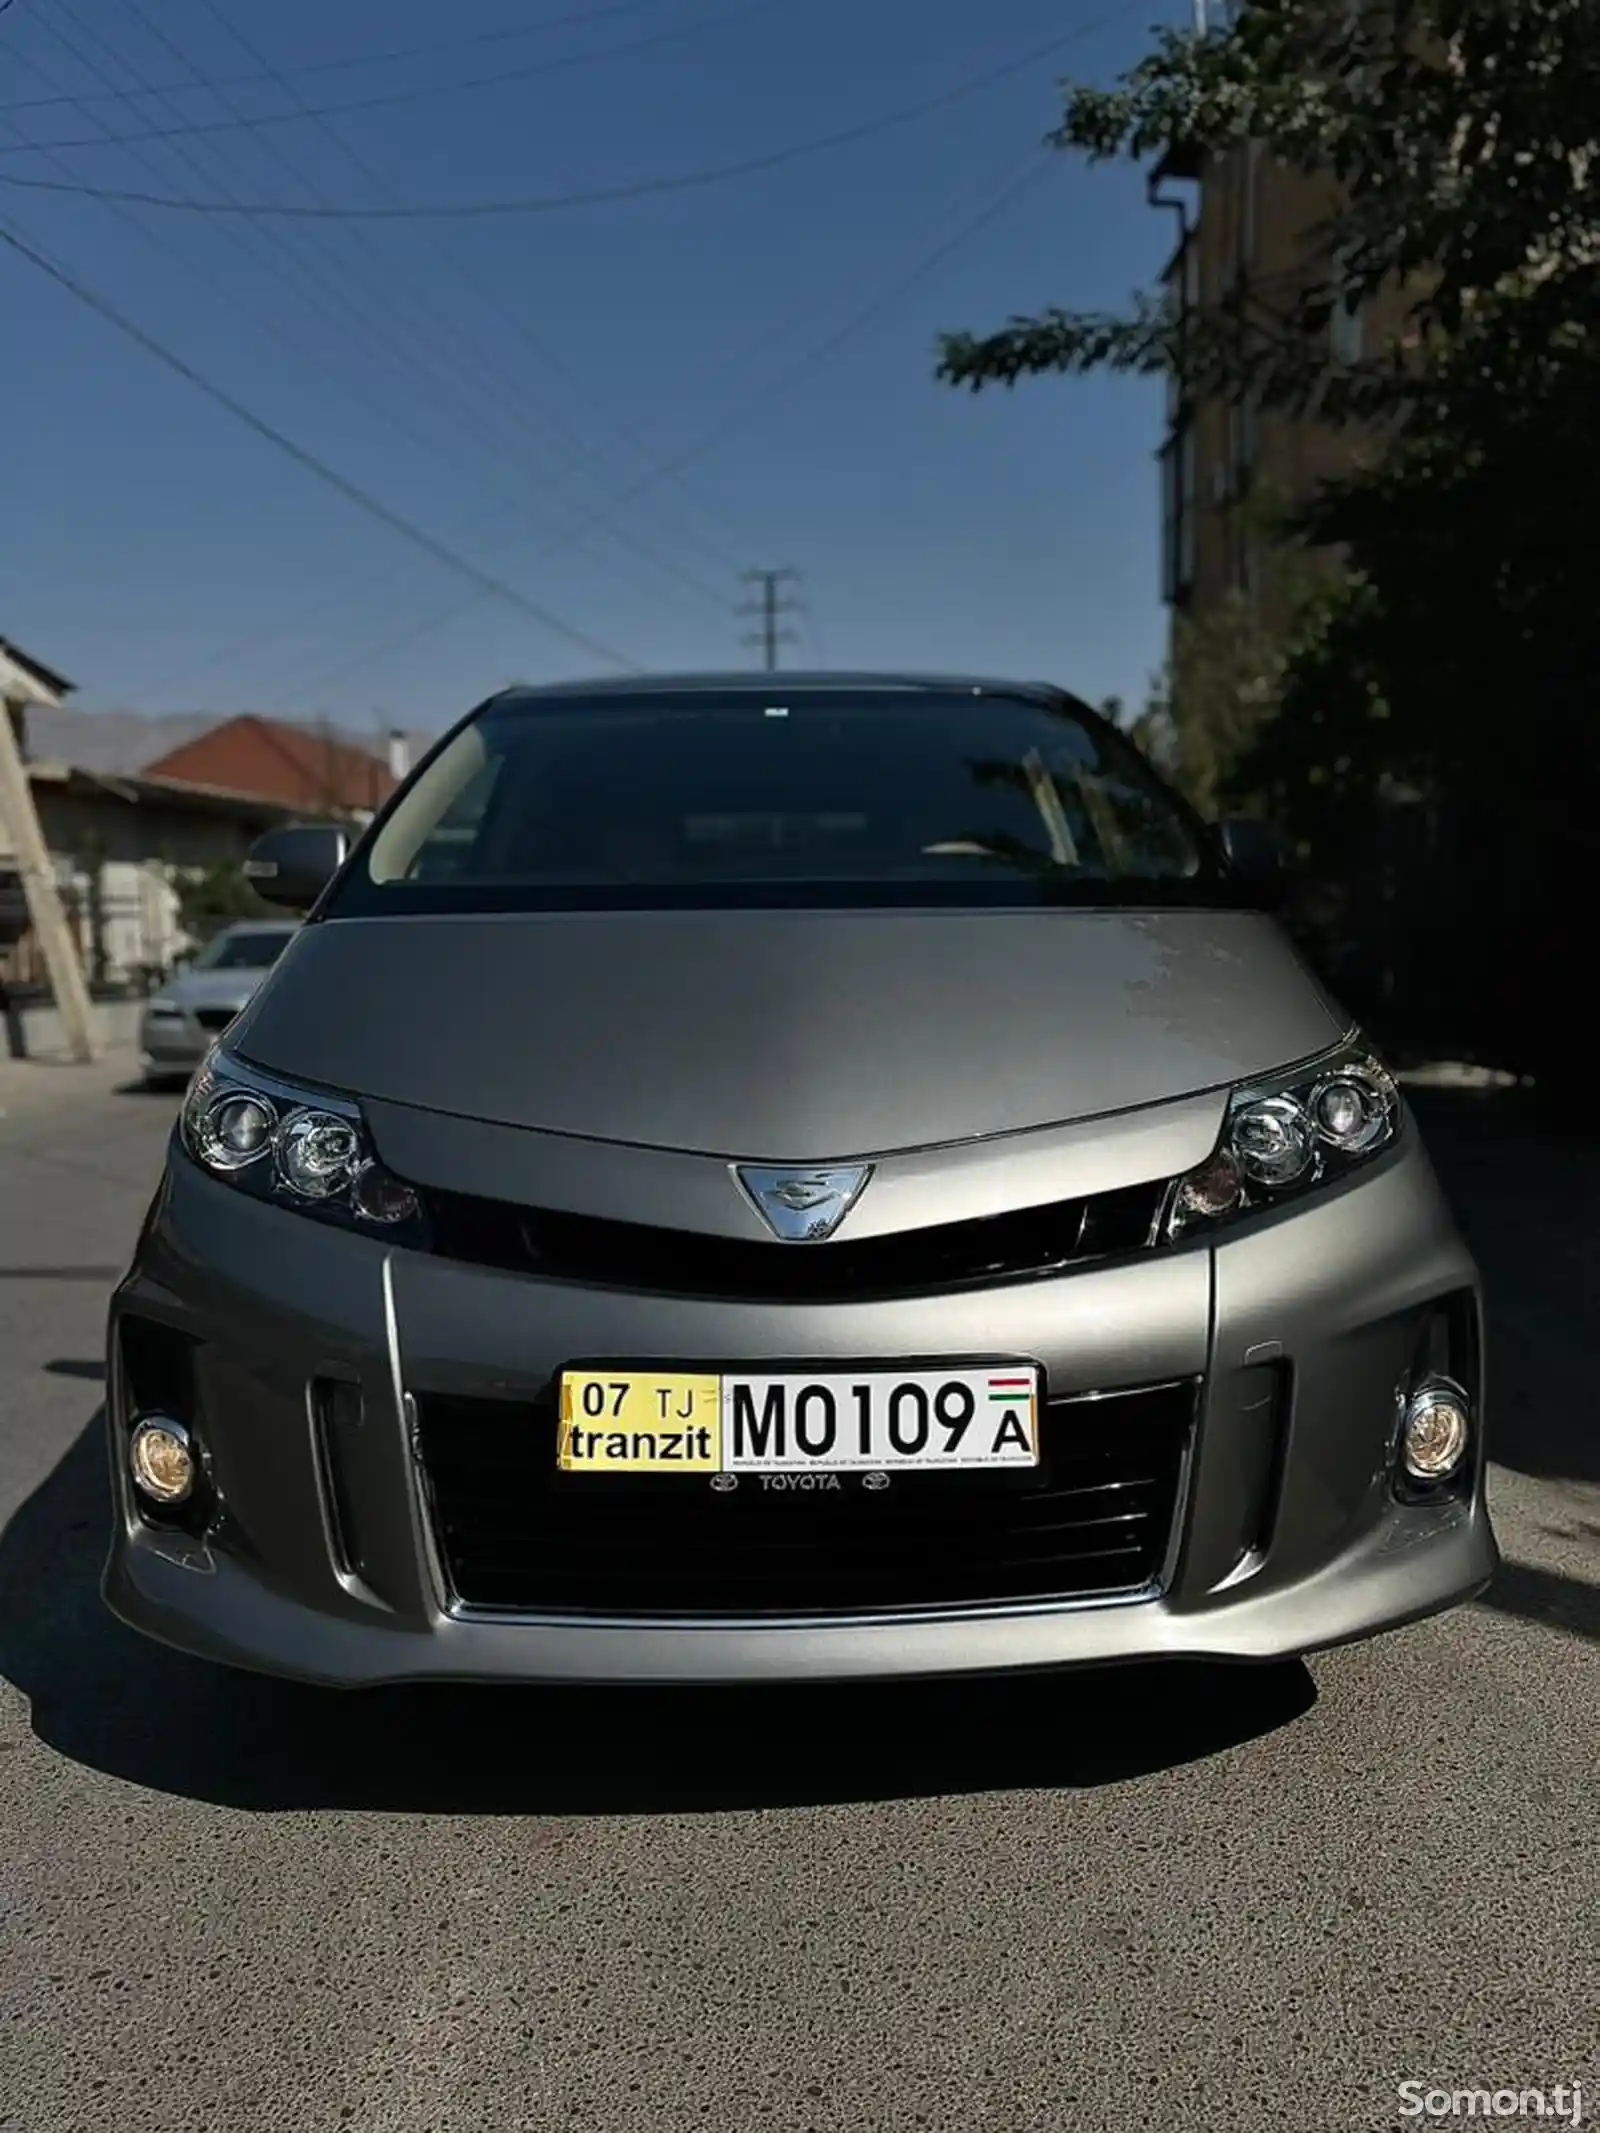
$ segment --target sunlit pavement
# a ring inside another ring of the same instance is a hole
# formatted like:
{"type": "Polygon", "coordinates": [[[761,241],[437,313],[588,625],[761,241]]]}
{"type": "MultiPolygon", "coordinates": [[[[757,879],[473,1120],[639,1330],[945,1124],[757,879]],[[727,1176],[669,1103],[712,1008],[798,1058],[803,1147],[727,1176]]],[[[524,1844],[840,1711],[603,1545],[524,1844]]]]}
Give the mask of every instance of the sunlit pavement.
{"type": "Polygon", "coordinates": [[[174,1103],[125,1089],[129,1066],[18,1068],[0,1060],[0,2118],[3,2133],[216,2133],[643,2133],[935,2128],[937,2133],[1056,2133],[1065,2127],[1360,2128],[1408,2124],[1399,2087],[1585,2087],[1600,2106],[1600,1151],[1552,1143],[1505,1093],[1427,1092],[1428,1138],[1489,1277],[1497,1516],[1508,1567],[1486,1602],[1366,1647],[1271,1671],[1150,1671],[1017,1686],[757,1697],[425,1692],[339,1698],[208,1672],[122,1632],[97,1600],[106,1489],[97,1423],[103,1307],[154,1180],[174,1103]]]}

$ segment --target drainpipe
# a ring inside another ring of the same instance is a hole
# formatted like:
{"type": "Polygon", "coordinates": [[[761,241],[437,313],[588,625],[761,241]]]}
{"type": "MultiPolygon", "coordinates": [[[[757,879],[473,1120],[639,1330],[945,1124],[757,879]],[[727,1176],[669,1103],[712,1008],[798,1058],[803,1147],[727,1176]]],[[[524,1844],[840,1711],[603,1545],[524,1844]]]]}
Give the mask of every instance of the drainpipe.
{"type": "MultiPolygon", "coordinates": [[[[1181,458],[1181,440],[1184,427],[1192,418],[1187,381],[1183,374],[1188,343],[1190,247],[1192,227],[1186,201],[1181,196],[1161,191],[1162,181],[1159,166],[1148,175],[1146,186],[1147,202],[1151,207],[1165,209],[1175,216],[1178,224],[1177,273],[1177,315],[1175,350],[1178,381],[1175,419],[1169,441],[1170,449],[1181,458]]],[[[1185,498],[1185,509],[1194,509],[1194,498],[1185,498]]],[[[1181,484],[1181,463],[1174,476],[1181,484]]],[[[1204,0],[1197,0],[1197,7],[1203,11],[1204,0]]]]}
{"type": "Polygon", "coordinates": [[[1180,354],[1184,344],[1188,319],[1188,249],[1192,228],[1186,202],[1183,198],[1161,190],[1162,181],[1158,169],[1149,175],[1146,186],[1147,203],[1152,207],[1164,209],[1175,215],[1178,225],[1178,253],[1180,264],[1178,283],[1179,302],[1178,321],[1180,354]]]}

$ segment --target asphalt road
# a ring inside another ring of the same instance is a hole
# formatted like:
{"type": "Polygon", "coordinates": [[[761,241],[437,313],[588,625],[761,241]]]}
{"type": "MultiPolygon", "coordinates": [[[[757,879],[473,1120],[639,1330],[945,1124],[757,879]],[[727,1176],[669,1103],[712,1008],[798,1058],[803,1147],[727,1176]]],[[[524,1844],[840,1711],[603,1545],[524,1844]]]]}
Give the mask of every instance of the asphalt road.
{"type": "Polygon", "coordinates": [[[1486,1602],[1366,1647],[1271,1671],[1156,1670],[1027,1686],[751,1697],[415,1692],[344,1698],[211,1673],[122,1632],[96,1596],[106,1504],[97,1414],[103,1305],[152,1185],[172,1103],[117,1091],[110,1070],[0,1066],[0,2124],[3,2133],[636,2133],[1028,2132],[1154,2126],[1195,2133],[1406,2126],[1399,2087],[1588,2085],[1584,2119],[1600,2119],[1600,1152],[1549,1143],[1505,1096],[1432,1107],[1430,1138],[1491,1281],[1497,1519],[1509,1566],[1486,1602]]]}

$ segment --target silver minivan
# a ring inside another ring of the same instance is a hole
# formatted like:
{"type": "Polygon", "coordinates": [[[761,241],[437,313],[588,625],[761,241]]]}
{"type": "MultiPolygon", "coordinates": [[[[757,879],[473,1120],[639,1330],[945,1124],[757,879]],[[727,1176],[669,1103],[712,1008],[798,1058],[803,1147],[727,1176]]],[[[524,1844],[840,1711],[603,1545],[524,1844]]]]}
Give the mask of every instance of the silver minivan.
{"type": "Polygon", "coordinates": [[[1266,1661],[1366,1636],[1467,1599],[1497,1562],[1485,1500],[1480,1286],[1391,1071],[1304,965],[1273,917],[1282,859],[1263,830],[1202,824],[1112,725],[1060,689],[962,678],[709,675],[506,691],[448,732],[359,840],[324,826],[273,831],[251,865],[260,892],[307,921],[193,1079],[136,1255],[111,1304],[109,1428],[117,1497],[106,1597],[128,1623],[212,1660],[346,1686],[413,1680],[736,1682],[954,1675],[1179,1656],[1266,1661]]]}

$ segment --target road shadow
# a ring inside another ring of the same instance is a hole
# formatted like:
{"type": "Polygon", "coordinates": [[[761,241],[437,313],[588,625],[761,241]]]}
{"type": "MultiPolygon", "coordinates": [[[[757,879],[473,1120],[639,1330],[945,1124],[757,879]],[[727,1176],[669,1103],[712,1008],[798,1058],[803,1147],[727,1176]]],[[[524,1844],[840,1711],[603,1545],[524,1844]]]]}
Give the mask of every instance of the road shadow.
{"type": "Polygon", "coordinates": [[[1600,1586],[1544,1567],[1504,1560],[1491,1586],[1476,1602],[1480,1606],[1600,1643],[1600,1586]]]}
{"type": "Polygon", "coordinates": [[[1600,1146],[1560,1135],[1537,1109],[1530,1090],[1418,1090],[1409,1094],[1424,1140],[1483,1276],[1486,1293],[1489,1450],[1497,1464],[1530,1476],[1600,1485],[1600,1433],[1591,1392],[1600,1362],[1600,1146]]]}
{"type": "Polygon", "coordinates": [[[225,1672],[171,1653],[124,1629],[103,1606],[98,1584],[111,1508],[99,1417],[0,1534],[0,1671],[29,1699],[36,1736],[72,1760],[151,1790],[257,1812],[312,1808],[547,1816],[727,1811],[1026,1789],[1078,1789],[1131,1780],[1234,1749],[1302,1717],[1316,1701],[1310,1671],[1298,1662],[1260,1668],[1153,1665],[1095,1673],[946,1685],[768,1690],[401,1689],[340,1694],[225,1672]]]}
{"type": "Polygon", "coordinates": [[[103,1382],[105,1375],[105,1364],[101,1359],[53,1359],[42,1365],[46,1374],[91,1382],[103,1382]]]}
{"type": "Polygon", "coordinates": [[[119,1085],[111,1092],[118,1097],[147,1099],[164,1099],[170,1103],[184,1092],[190,1077],[185,1075],[148,1081],[142,1077],[119,1085]]]}

